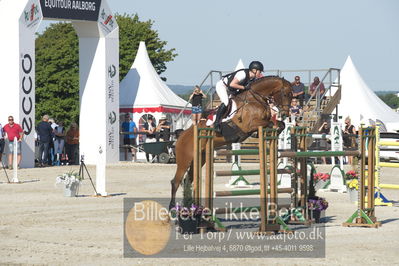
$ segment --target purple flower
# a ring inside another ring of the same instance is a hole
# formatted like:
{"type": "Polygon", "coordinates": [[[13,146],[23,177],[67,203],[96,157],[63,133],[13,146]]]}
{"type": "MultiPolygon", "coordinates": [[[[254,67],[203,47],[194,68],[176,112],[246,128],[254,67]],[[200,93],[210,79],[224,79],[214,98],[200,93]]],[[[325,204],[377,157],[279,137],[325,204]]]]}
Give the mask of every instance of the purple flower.
{"type": "Polygon", "coordinates": [[[309,198],[308,201],[308,206],[309,210],[313,210],[322,211],[327,209],[328,207],[328,202],[323,198],[319,197],[315,197],[313,198],[309,198]]]}

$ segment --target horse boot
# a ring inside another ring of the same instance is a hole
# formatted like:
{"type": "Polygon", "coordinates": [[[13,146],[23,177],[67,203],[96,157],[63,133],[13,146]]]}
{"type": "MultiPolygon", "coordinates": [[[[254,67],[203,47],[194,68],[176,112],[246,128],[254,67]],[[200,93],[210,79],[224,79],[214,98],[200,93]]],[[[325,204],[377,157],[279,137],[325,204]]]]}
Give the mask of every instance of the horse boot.
{"type": "Polygon", "coordinates": [[[218,108],[217,113],[216,111],[216,116],[214,124],[214,128],[215,132],[220,133],[221,133],[221,126],[223,114],[224,114],[227,108],[223,102],[218,108]]]}

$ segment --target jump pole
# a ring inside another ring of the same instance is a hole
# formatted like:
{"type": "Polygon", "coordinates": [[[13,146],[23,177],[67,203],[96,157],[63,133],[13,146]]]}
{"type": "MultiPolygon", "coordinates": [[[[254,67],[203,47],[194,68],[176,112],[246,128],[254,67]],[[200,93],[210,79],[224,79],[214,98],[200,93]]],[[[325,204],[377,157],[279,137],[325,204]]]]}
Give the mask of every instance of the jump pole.
{"type": "MultiPolygon", "coordinates": [[[[308,189],[307,184],[307,164],[306,166],[307,157],[300,157],[299,161],[300,165],[300,173],[301,177],[300,182],[300,193],[301,191],[300,198],[300,207],[302,207],[302,215],[304,216],[305,220],[308,220],[307,203],[308,194],[307,196],[308,189]]],[[[299,149],[301,152],[305,152],[307,148],[305,135],[306,133],[306,128],[302,127],[303,128],[299,128],[299,133],[303,135],[300,138],[299,145],[299,149]]]]}
{"type": "MultiPolygon", "coordinates": [[[[331,142],[331,151],[342,151],[343,149],[342,143],[341,124],[337,122],[331,122],[331,126],[330,133],[328,134],[306,133],[305,131],[304,136],[298,129],[297,135],[295,136],[299,137],[303,136],[310,137],[314,139],[329,139],[331,142]]],[[[292,134],[292,128],[297,128],[293,124],[289,123],[288,125],[286,122],[286,128],[280,135],[280,141],[281,143],[280,148],[288,149],[288,145],[291,145],[292,134]]],[[[340,157],[340,168],[343,169],[343,163],[342,156],[338,156],[340,157]]],[[[334,156],[331,156],[333,164],[337,166],[337,163],[334,156]]],[[[287,158],[282,158],[285,166],[287,164],[287,158]]]]}
{"type": "MultiPolygon", "coordinates": [[[[298,165],[298,159],[297,157],[293,157],[294,173],[294,174],[291,180],[291,186],[292,186],[294,190],[292,198],[294,208],[298,208],[298,196],[299,192],[298,183],[298,175],[297,171],[298,165]]],[[[295,126],[291,128],[291,133],[290,131],[291,137],[291,150],[297,151],[298,149],[298,143],[296,134],[298,133],[296,128],[295,126]]],[[[280,153],[279,157],[283,157],[280,153]]],[[[288,157],[290,156],[285,156],[288,157]]]]}
{"type": "Polygon", "coordinates": [[[379,206],[393,206],[393,203],[386,198],[382,193],[381,190],[382,188],[389,189],[399,189],[399,185],[393,184],[382,184],[380,180],[381,168],[382,167],[386,167],[399,168],[399,163],[380,162],[380,148],[386,146],[399,146],[399,142],[389,141],[380,141],[379,126],[377,126],[376,129],[376,170],[375,174],[376,190],[376,195],[375,204],[379,206]]]}
{"type": "MultiPolygon", "coordinates": [[[[379,126],[376,126],[376,140],[375,151],[376,155],[375,162],[376,169],[375,170],[375,184],[376,188],[375,199],[375,205],[380,206],[393,206],[393,203],[388,200],[381,192],[381,188],[388,188],[384,186],[386,185],[390,186],[390,184],[381,184],[380,181],[380,176],[381,168],[383,163],[380,162],[380,146],[393,146],[397,144],[399,147],[399,143],[393,142],[394,143],[386,142],[382,142],[380,141],[380,137],[379,126]],[[393,145],[388,145],[390,144],[395,144],[393,145]]],[[[397,189],[399,189],[399,185],[398,184],[397,189]]]]}
{"type": "MultiPolygon", "coordinates": [[[[242,190],[222,191],[217,191],[215,192],[215,196],[220,197],[230,197],[239,196],[256,195],[260,195],[260,189],[250,189],[246,190],[242,190]]],[[[290,188],[279,188],[275,190],[275,192],[272,191],[275,189],[271,189],[271,188],[267,190],[270,194],[274,193],[278,194],[283,193],[292,193],[294,189],[290,188]]]]}
{"type": "Polygon", "coordinates": [[[198,126],[194,124],[194,130],[193,135],[194,145],[193,150],[194,154],[193,163],[193,193],[194,203],[198,205],[199,207],[200,203],[200,199],[201,175],[201,164],[200,160],[201,154],[200,155],[201,150],[200,145],[200,140],[198,137],[198,126]]]}
{"type": "Polygon", "coordinates": [[[382,224],[378,222],[375,216],[375,205],[374,188],[375,180],[374,176],[375,170],[375,158],[376,134],[375,127],[371,127],[365,128],[361,127],[359,131],[360,149],[361,157],[359,182],[358,203],[358,207],[354,214],[343,224],[343,226],[352,227],[372,227],[377,228],[382,224]],[[367,164],[368,168],[367,183],[367,209],[365,199],[366,189],[366,142],[366,138],[368,141],[368,145],[367,149],[368,153],[368,159],[367,164]]]}
{"type": "Polygon", "coordinates": [[[258,128],[259,147],[260,179],[260,210],[261,222],[259,230],[261,232],[266,232],[267,228],[266,229],[267,223],[267,214],[268,192],[267,188],[268,184],[266,169],[266,144],[264,138],[264,132],[262,127],[258,128]]]}
{"type": "Polygon", "coordinates": [[[212,211],[213,205],[213,177],[214,167],[213,163],[214,157],[214,128],[200,128],[196,125],[194,125],[194,135],[193,133],[194,145],[193,150],[194,154],[193,159],[193,187],[194,203],[198,205],[198,206],[202,204],[201,200],[202,198],[202,151],[203,141],[206,141],[205,148],[205,165],[206,169],[205,182],[205,199],[204,206],[212,211]]]}
{"type": "MultiPolygon", "coordinates": [[[[269,213],[273,216],[277,218],[280,216],[278,216],[277,203],[278,205],[277,199],[278,195],[277,194],[277,170],[278,160],[277,156],[278,142],[278,138],[276,129],[270,132],[272,133],[270,137],[266,136],[266,141],[269,137],[271,139],[265,143],[269,143],[269,148],[270,152],[269,155],[270,177],[270,200],[271,198],[269,213]]],[[[272,223],[276,223],[275,219],[272,223]]]]}
{"type": "MultiPolygon", "coordinates": [[[[245,177],[241,174],[237,175],[231,175],[231,177],[227,184],[225,184],[226,187],[235,188],[250,188],[254,187],[245,179],[245,177]]],[[[232,165],[232,171],[238,170],[242,170],[240,165],[241,161],[241,156],[237,155],[233,155],[234,161],[232,165]]],[[[239,143],[232,143],[231,148],[232,146],[232,150],[240,150],[241,148],[241,144],[239,143]]]]}
{"type": "MultiPolygon", "coordinates": [[[[232,170],[220,171],[215,171],[215,175],[218,177],[226,176],[239,175],[258,175],[260,174],[260,170],[256,169],[249,169],[245,170],[235,170],[237,171],[232,170]]],[[[292,170],[288,169],[277,169],[277,173],[280,174],[292,174],[293,172],[292,170]]],[[[270,171],[267,172],[270,173],[270,171]]]]}
{"type": "MultiPolygon", "coordinates": [[[[259,136],[259,149],[257,150],[260,160],[260,168],[259,172],[260,176],[260,190],[255,192],[260,195],[260,206],[257,208],[260,209],[261,223],[259,233],[273,232],[280,231],[281,225],[287,233],[290,231],[286,224],[277,214],[277,193],[282,190],[277,190],[277,129],[265,129],[259,126],[258,130],[259,136]],[[269,202],[268,176],[267,165],[270,169],[270,200],[269,202]],[[268,221],[268,215],[270,212],[268,202],[271,203],[272,216],[275,219],[268,221]],[[265,136],[269,131],[271,136],[265,136]],[[267,151],[270,151],[269,158],[267,151]]],[[[214,152],[213,133],[213,128],[198,128],[195,124],[193,133],[194,142],[193,153],[194,151],[193,166],[193,180],[194,202],[199,205],[201,204],[201,181],[202,177],[201,173],[201,164],[202,144],[201,139],[206,139],[205,152],[206,177],[205,178],[205,207],[213,211],[213,179],[214,165],[213,156],[214,152]],[[202,130],[208,132],[206,135],[202,134],[202,130]]],[[[224,228],[216,216],[216,211],[213,215],[213,221],[222,229],[224,228]]],[[[291,193],[293,189],[287,189],[286,193],[291,193]]]]}
{"type": "Polygon", "coordinates": [[[271,129],[258,127],[259,145],[260,180],[260,208],[261,224],[259,229],[259,233],[275,232],[280,231],[281,227],[283,227],[284,232],[292,232],[279,216],[277,211],[277,161],[278,163],[277,154],[277,139],[278,141],[277,131],[275,128],[271,129]],[[267,166],[269,166],[270,172],[270,192],[269,194],[268,183],[267,166]]]}
{"type": "MultiPolygon", "coordinates": [[[[251,212],[255,209],[259,211],[260,210],[260,206],[251,206],[249,207],[245,207],[227,208],[219,208],[215,210],[215,214],[222,214],[239,213],[251,212]]],[[[284,208],[287,209],[291,207],[291,204],[282,204],[277,206],[280,209],[284,208]]]]}
{"type": "Polygon", "coordinates": [[[209,130],[207,135],[209,137],[206,144],[206,153],[205,155],[206,161],[205,167],[206,165],[205,187],[205,208],[207,208],[210,210],[214,209],[213,208],[213,198],[214,168],[214,142],[213,135],[214,137],[214,132],[213,130],[209,130]]]}
{"type": "Polygon", "coordinates": [[[291,211],[291,219],[289,223],[300,224],[309,224],[308,215],[306,210],[308,194],[307,191],[307,168],[306,161],[307,157],[311,157],[305,152],[306,148],[306,137],[308,136],[306,133],[306,127],[291,127],[291,135],[292,151],[278,152],[278,157],[281,158],[291,157],[294,162],[294,173],[292,176],[291,185],[293,189],[291,200],[295,209],[291,211]],[[298,178],[298,173],[296,170],[298,167],[299,164],[300,170],[299,174],[300,178],[298,178]],[[293,216],[297,218],[297,220],[293,219],[293,216]],[[301,193],[299,195],[299,189],[301,193]],[[301,150],[298,152],[297,150],[301,150]]]}
{"type": "Polygon", "coordinates": [[[277,199],[276,200],[277,194],[276,188],[277,182],[277,162],[273,150],[277,150],[276,141],[274,139],[278,138],[275,129],[271,130],[265,129],[261,127],[258,127],[259,145],[260,181],[260,212],[261,222],[259,230],[259,233],[273,232],[280,231],[280,226],[281,222],[286,226],[284,222],[278,216],[276,207],[277,199]],[[270,173],[270,201],[269,198],[267,167],[269,165],[270,173]],[[269,221],[269,215],[275,218],[269,221]],[[267,136],[267,132],[271,132],[270,137],[267,136]],[[270,154],[267,153],[267,148],[269,148],[270,154]]]}

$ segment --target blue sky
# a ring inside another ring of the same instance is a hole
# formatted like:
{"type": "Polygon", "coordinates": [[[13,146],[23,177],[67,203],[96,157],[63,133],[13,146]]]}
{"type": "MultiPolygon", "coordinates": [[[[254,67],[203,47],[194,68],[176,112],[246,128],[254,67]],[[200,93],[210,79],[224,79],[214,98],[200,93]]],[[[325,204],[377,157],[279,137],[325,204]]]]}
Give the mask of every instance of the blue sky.
{"type": "Polygon", "coordinates": [[[310,0],[299,1],[295,0],[270,1],[204,0],[199,1],[179,0],[155,0],[149,1],[127,0],[109,0],[110,8],[116,13],[137,13],[141,20],[154,20],[154,29],[158,30],[161,39],[168,42],[168,48],[176,48],[179,55],[174,61],[167,64],[167,70],[164,74],[168,79],[168,83],[190,85],[199,83],[210,70],[229,70],[234,68],[240,58],[247,64],[256,59],[262,61],[267,69],[298,69],[342,67],[348,55],[352,57],[353,61],[366,82],[373,90],[392,89],[399,90],[399,1],[393,0],[336,0],[332,1],[310,0]]]}
{"type": "Polygon", "coordinates": [[[232,70],[240,58],[247,64],[252,60],[261,60],[267,69],[323,69],[333,67],[341,68],[349,54],[368,85],[374,90],[399,90],[399,0],[336,0],[332,1],[312,0],[299,1],[295,0],[265,1],[211,0],[192,1],[186,0],[154,0],[150,1],[134,0],[107,0],[114,13],[138,14],[140,20],[154,20],[153,28],[158,31],[161,39],[168,42],[167,48],[176,48],[178,55],[173,62],[167,63],[167,71],[161,75],[167,77],[169,84],[193,85],[200,83],[210,70],[232,70]]]}

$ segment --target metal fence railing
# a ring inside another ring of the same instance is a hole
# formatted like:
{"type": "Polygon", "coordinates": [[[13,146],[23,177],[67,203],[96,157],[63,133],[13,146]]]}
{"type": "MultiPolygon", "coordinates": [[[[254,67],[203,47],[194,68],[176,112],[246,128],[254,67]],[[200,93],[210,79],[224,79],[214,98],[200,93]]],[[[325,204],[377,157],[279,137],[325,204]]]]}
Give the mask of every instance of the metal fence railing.
{"type": "MultiPolygon", "coordinates": [[[[316,115],[320,115],[321,111],[321,99],[325,96],[332,96],[333,87],[339,88],[340,84],[340,69],[336,68],[331,68],[327,69],[309,69],[287,70],[265,70],[263,75],[273,75],[283,77],[290,82],[294,80],[295,76],[301,76],[301,82],[304,83],[305,87],[309,88],[315,76],[322,77],[319,84],[323,83],[325,87],[325,94],[320,95],[319,85],[316,89],[316,95],[309,97],[303,107],[309,106],[312,100],[316,98],[316,107],[312,112],[316,115]]],[[[226,71],[210,70],[199,85],[200,88],[204,91],[207,96],[204,106],[213,106],[215,89],[216,83],[221,79],[224,74],[234,72],[232,71],[226,71]]],[[[189,109],[189,103],[187,102],[186,106],[179,113],[175,120],[176,121],[182,117],[185,110],[189,109]]],[[[184,129],[190,120],[189,116],[183,123],[183,127],[184,129]]]]}

